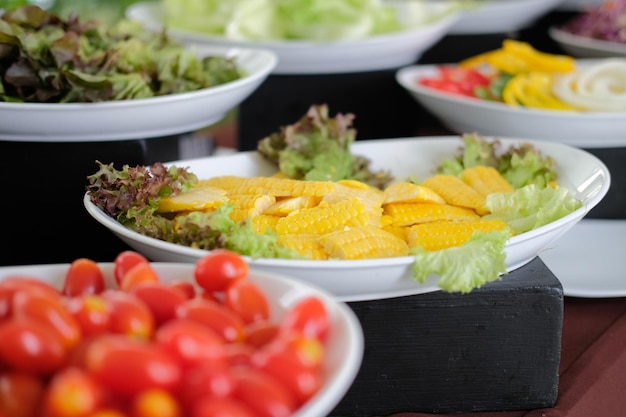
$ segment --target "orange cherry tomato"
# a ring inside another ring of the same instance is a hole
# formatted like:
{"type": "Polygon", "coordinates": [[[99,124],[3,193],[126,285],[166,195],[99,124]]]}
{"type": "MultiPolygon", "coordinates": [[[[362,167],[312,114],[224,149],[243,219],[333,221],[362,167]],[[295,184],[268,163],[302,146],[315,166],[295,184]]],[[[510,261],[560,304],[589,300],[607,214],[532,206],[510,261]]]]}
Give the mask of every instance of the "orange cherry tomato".
{"type": "Polygon", "coordinates": [[[145,282],[132,287],[129,292],[145,303],[151,312],[156,325],[158,326],[176,317],[176,311],[187,299],[185,295],[175,288],[165,286],[159,283],[153,282],[145,282]]]}
{"type": "Polygon", "coordinates": [[[224,304],[242,318],[245,323],[251,323],[256,321],[267,320],[270,316],[270,308],[268,299],[264,292],[252,281],[245,279],[240,279],[230,284],[226,289],[224,293],[224,304]]]}
{"type": "Polygon", "coordinates": [[[128,270],[122,277],[119,285],[121,290],[128,291],[139,284],[146,283],[158,283],[160,278],[150,263],[139,262],[128,270]]]}
{"type": "Polygon", "coordinates": [[[75,367],[67,367],[54,375],[51,380],[46,391],[44,399],[44,409],[48,417],[64,417],[87,416],[96,411],[101,407],[104,399],[104,393],[102,388],[98,382],[89,374],[85,370],[75,367]]]}
{"type": "Polygon", "coordinates": [[[45,386],[43,378],[31,373],[11,371],[0,372],[0,415],[4,416],[19,417],[38,417],[40,414],[40,406],[44,393],[45,386]]]}
{"type": "Polygon", "coordinates": [[[14,318],[27,318],[39,321],[44,324],[62,340],[64,348],[69,350],[75,346],[79,341],[81,337],[81,329],[78,322],[66,308],[60,298],[52,297],[42,292],[33,292],[19,291],[14,295],[12,309],[14,318]]]}
{"type": "Polygon", "coordinates": [[[0,361],[16,371],[30,372],[36,374],[48,374],[59,370],[65,363],[68,353],[58,332],[52,331],[49,326],[39,320],[28,318],[6,320],[0,324],[0,361]]]}
{"type": "Polygon", "coordinates": [[[169,392],[161,389],[149,389],[139,393],[133,398],[131,406],[131,413],[132,417],[181,417],[183,413],[177,399],[169,392]]]}
{"type": "Polygon", "coordinates": [[[201,288],[208,292],[215,292],[224,291],[232,282],[244,278],[248,275],[249,269],[248,265],[241,255],[231,251],[223,249],[214,249],[207,255],[197,261],[194,270],[194,276],[197,283],[201,288]]]}
{"type": "Polygon", "coordinates": [[[76,296],[86,294],[97,294],[103,291],[105,287],[105,281],[103,272],[97,263],[91,259],[83,258],[78,258],[71,263],[66,274],[62,291],[63,294],[69,296],[76,296]]]}
{"type": "Polygon", "coordinates": [[[216,332],[227,342],[240,342],[244,341],[245,335],[245,324],[241,318],[223,305],[203,298],[196,298],[186,301],[177,311],[178,318],[187,318],[203,324],[216,332]]]}
{"type": "Polygon", "coordinates": [[[144,302],[134,295],[127,292],[116,290],[105,290],[102,295],[110,312],[110,332],[134,336],[139,338],[148,339],[152,336],[155,326],[155,322],[151,312],[144,302]]]}
{"type": "Polygon", "coordinates": [[[146,257],[139,253],[131,250],[127,250],[120,253],[115,257],[114,262],[114,278],[119,287],[123,277],[131,268],[140,263],[149,263],[149,261],[146,257]]]}
{"type": "Polygon", "coordinates": [[[313,337],[323,342],[325,341],[330,327],[330,318],[324,304],[320,298],[310,296],[303,299],[289,309],[283,317],[280,324],[281,331],[297,331],[308,337],[313,337]]]}

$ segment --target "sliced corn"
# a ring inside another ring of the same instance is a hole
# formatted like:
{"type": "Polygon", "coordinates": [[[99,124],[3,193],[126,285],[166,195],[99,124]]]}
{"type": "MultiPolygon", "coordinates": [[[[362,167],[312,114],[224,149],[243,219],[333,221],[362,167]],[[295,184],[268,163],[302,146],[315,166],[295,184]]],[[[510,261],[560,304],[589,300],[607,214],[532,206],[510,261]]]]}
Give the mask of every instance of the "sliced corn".
{"type": "Polygon", "coordinates": [[[484,196],[457,177],[453,175],[438,174],[428,178],[422,182],[422,185],[432,189],[441,196],[448,204],[452,205],[474,209],[479,215],[487,214],[488,210],[485,207],[485,196],[484,196]]]}
{"type": "Polygon", "coordinates": [[[504,221],[498,220],[476,219],[478,220],[460,221],[440,221],[418,224],[410,227],[407,236],[409,247],[420,247],[428,251],[438,250],[462,245],[467,242],[476,231],[486,232],[506,229],[508,226],[504,221]]]}
{"type": "Polygon", "coordinates": [[[204,211],[218,207],[228,201],[225,190],[217,187],[195,187],[188,191],[174,196],[161,198],[159,201],[157,212],[161,213],[165,213],[185,211],[204,211]]]}
{"type": "Polygon", "coordinates": [[[480,217],[473,209],[446,204],[430,203],[393,203],[384,205],[385,214],[391,219],[391,225],[398,226],[410,226],[415,224],[440,220],[466,220],[477,219],[480,217]]]}
{"type": "Polygon", "coordinates": [[[477,166],[473,167],[467,168],[461,172],[461,179],[485,197],[492,193],[500,192],[505,193],[514,191],[513,186],[502,176],[498,170],[493,167],[487,166],[477,166]]]}
{"type": "Polygon", "coordinates": [[[351,227],[362,226],[370,223],[370,217],[363,202],[356,197],[352,197],[332,203],[324,202],[315,207],[302,209],[292,212],[288,215],[279,219],[276,225],[276,232],[279,234],[310,233],[325,234],[342,228],[351,227]]]}
{"type": "Polygon", "coordinates": [[[402,239],[397,236],[378,227],[370,225],[361,227],[357,227],[340,230],[324,235],[320,239],[329,258],[336,259],[350,260],[370,258],[380,258],[401,256],[405,256],[409,254],[409,249],[407,243],[402,239]]]}
{"type": "Polygon", "coordinates": [[[383,204],[403,202],[410,202],[423,203],[427,202],[434,203],[445,204],[445,200],[433,190],[425,186],[409,182],[403,182],[388,185],[384,191],[384,199],[383,204]]]}

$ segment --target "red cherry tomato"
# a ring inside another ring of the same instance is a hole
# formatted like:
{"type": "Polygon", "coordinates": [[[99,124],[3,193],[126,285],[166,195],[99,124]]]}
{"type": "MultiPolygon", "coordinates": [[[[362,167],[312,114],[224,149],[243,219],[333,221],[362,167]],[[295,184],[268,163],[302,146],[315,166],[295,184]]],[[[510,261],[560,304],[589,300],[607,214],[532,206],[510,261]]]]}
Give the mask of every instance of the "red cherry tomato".
{"type": "Polygon", "coordinates": [[[261,320],[248,324],[245,329],[246,337],[245,342],[248,344],[257,348],[261,347],[269,343],[277,337],[279,333],[279,327],[275,322],[268,319],[269,320],[261,320]]]}
{"type": "Polygon", "coordinates": [[[131,268],[140,263],[149,263],[149,261],[146,257],[139,253],[134,251],[128,250],[129,251],[124,251],[118,254],[114,260],[114,278],[119,287],[120,283],[121,285],[122,278],[131,268]]]}
{"type": "Polygon", "coordinates": [[[151,337],[153,333],[155,325],[154,318],[146,304],[134,295],[127,292],[116,290],[105,290],[102,295],[110,312],[110,328],[111,332],[134,336],[140,338],[147,339],[151,337]]]}
{"type": "Polygon", "coordinates": [[[71,298],[66,301],[66,308],[71,315],[76,319],[80,327],[83,338],[108,332],[110,328],[111,318],[109,308],[106,302],[100,295],[92,294],[89,294],[71,298]]]}
{"type": "Polygon", "coordinates": [[[145,283],[159,283],[159,277],[158,275],[150,263],[144,263],[140,262],[129,269],[122,277],[119,285],[121,290],[128,291],[138,285],[145,283]]]}
{"type": "Polygon", "coordinates": [[[23,290],[28,292],[37,291],[41,291],[50,296],[51,297],[56,297],[60,298],[61,294],[59,290],[50,284],[37,278],[26,276],[9,276],[0,281],[0,288],[10,289],[14,291],[23,290]]]}
{"type": "Polygon", "coordinates": [[[233,311],[247,323],[269,319],[270,313],[270,308],[268,299],[264,292],[252,281],[245,279],[240,279],[230,284],[224,293],[224,304],[233,311]]]}
{"type": "Polygon", "coordinates": [[[177,399],[170,393],[161,389],[150,389],[141,392],[133,398],[131,406],[131,413],[133,417],[181,417],[183,414],[177,399]]]}
{"type": "Polygon", "coordinates": [[[98,264],[93,260],[85,258],[79,258],[72,262],[66,274],[62,291],[63,294],[69,296],[76,296],[86,294],[97,294],[103,291],[105,287],[105,282],[104,275],[98,264]]]}
{"type": "Polygon", "coordinates": [[[101,387],[94,378],[82,369],[75,367],[68,367],[55,374],[52,378],[46,391],[44,402],[44,409],[47,417],[63,417],[86,416],[90,415],[101,407],[104,399],[104,393],[101,387]]]}
{"type": "Polygon", "coordinates": [[[316,297],[306,297],[290,308],[283,317],[280,324],[281,331],[296,331],[302,333],[304,336],[316,338],[323,342],[325,341],[330,327],[330,317],[322,300],[316,297]]]}
{"type": "Polygon", "coordinates": [[[235,386],[235,381],[228,366],[218,366],[210,364],[201,364],[189,369],[184,373],[181,385],[181,402],[186,410],[192,410],[197,402],[204,398],[223,398],[231,395],[235,386]]]}
{"type": "Polygon", "coordinates": [[[255,417],[254,412],[242,402],[236,399],[227,397],[203,397],[195,404],[190,413],[190,417],[213,417],[217,416],[240,417],[255,417]]]}
{"type": "Polygon", "coordinates": [[[148,389],[161,389],[172,392],[179,388],[182,372],[176,360],[155,345],[147,341],[128,337],[120,335],[101,336],[89,344],[85,353],[85,363],[88,371],[92,373],[96,379],[105,385],[109,390],[124,396],[131,396],[148,389]]]}
{"type": "Polygon", "coordinates": [[[43,379],[31,373],[8,371],[0,373],[0,415],[4,416],[19,417],[38,417],[40,413],[40,406],[43,396],[45,387],[43,379]]]}
{"type": "Polygon", "coordinates": [[[58,370],[65,364],[67,353],[63,341],[57,332],[52,331],[49,326],[38,320],[26,318],[6,320],[0,324],[0,361],[17,371],[30,372],[37,374],[48,374],[58,370]]]}
{"type": "Polygon", "coordinates": [[[136,285],[128,291],[146,304],[151,312],[156,325],[158,326],[176,317],[176,311],[187,299],[185,295],[175,288],[165,286],[159,283],[147,282],[136,285]]]}
{"type": "Polygon", "coordinates": [[[201,363],[217,363],[221,364],[225,363],[225,356],[224,341],[222,337],[214,331],[206,326],[188,319],[174,319],[158,328],[154,336],[155,343],[172,356],[178,359],[184,367],[196,366],[201,363]]]}
{"type": "Polygon", "coordinates": [[[164,284],[165,286],[173,288],[181,292],[188,299],[194,298],[196,294],[196,289],[192,283],[188,281],[176,280],[164,284]]]}
{"type": "Polygon", "coordinates": [[[60,298],[50,296],[41,292],[32,292],[18,291],[13,298],[13,315],[16,319],[25,318],[36,320],[46,325],[50,331],[56,333],[63,343],[64,348],[69,350],[75,346],[79,341],[81,337],[81,329],[78,322],[66,308],[60,298]]]}
{"type": "Polygon", "coordinates": [[[245,324],[241,318],[223,305],[203,298],[195,298],[185,302],[177,311],[178,318],[185,318],[193,320],[207,326],[216,332],[227,342],[242,342],[245,337],[245,324]]]}
{"type": "Polygon", "coordinates": [[[289,390],[281,383],[273,377],[262,371],[252,368],[243,367],[233,368],[232,373],[235,380],[235,385],[233,396],[243,402],[252,409],[255,414],[260,417],[286,417],[291,415],[296,409],[296,401],[289,390]]]}
{"type": "Polygon", "coordinates": [[[223,249],[214,249],[206,256],[197,261],[194,270],[194,276],[197,283],[201,288],[208,292],[224,291],[232,282],[244,278],[248,275],[249,268],[247,263],[239,254],[223,249]]]}

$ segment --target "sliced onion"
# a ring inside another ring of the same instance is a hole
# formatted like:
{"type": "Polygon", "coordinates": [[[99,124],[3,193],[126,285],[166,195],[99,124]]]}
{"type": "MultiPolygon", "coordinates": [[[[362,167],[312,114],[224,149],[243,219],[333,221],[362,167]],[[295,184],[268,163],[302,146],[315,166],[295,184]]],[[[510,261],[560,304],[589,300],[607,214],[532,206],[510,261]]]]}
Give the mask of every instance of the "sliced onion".
{"type": "Polygon", "coordinates": [[[588,111],[606,111],[611,112],[626,111],[626,59],[606,59],[600,63],[584,69],[580,69],[570,73],[556,75],[553,86],[553,93],[564,102],[588,111]]]}

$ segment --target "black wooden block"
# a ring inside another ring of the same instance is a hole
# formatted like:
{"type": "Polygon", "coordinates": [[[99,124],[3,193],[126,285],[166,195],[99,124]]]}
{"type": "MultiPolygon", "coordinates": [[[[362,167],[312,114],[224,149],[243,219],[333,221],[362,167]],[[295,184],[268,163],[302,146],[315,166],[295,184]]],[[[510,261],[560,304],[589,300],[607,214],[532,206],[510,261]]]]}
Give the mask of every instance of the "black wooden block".
{"type": "Polygon", "coordinates": [[[400,412],[426,412],[441,413],[535,409],[554,406],[557,398],[563,312],[563,291],[560,283],[538,257],[529,264],[504,276],[502,280],[491,283],[468,294],[454,294],[439,292],[396,298],[348,303],[361,321],[365,338],[365,350],[362,366],[351,388],[331,416],[382,416],[400,412]]]}

